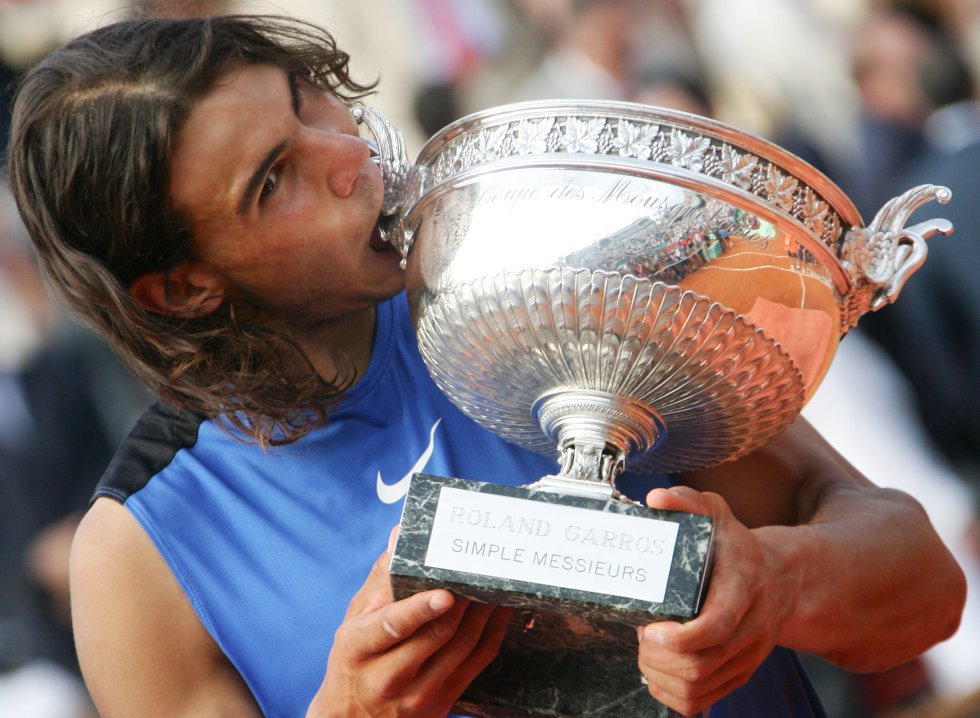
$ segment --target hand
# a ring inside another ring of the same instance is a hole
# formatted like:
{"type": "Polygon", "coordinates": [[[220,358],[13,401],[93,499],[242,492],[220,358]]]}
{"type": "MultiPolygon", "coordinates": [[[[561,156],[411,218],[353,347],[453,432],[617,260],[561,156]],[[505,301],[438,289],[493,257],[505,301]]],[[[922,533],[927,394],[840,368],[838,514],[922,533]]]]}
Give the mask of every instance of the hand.
{"type": "Polygon", "coordinates": [[[715,493],[700,493],[686,486],[669,489],[656,489],[647,496],[647,503],[652,508],[712,515],[714,523],[715,558],[708,593],[699,616],[687,623],[655,622],[639,629],[639,667],[648,682],[650,695],[688,717],[704,709],[747,681],[773,648],[791,603],[792,577],[780,571],[779,554],[767,545],[766,529],[750,530],[735,518],[725,500],[715,493]]]}
{"type": "Polygon", "coordinates": [[[392,601],[388,568],[395,535],[394,530],[388,549],[379,557],[365,583],[352,600],[344,621],[337,630],[324,681],[310,707],[307,718],[361,715],[431,718],[446,715],[465,688],[495,657],[505,634],[512,611],[456,597],[448,591],[440,589],[420,593],[396,602],[392,601]]]}

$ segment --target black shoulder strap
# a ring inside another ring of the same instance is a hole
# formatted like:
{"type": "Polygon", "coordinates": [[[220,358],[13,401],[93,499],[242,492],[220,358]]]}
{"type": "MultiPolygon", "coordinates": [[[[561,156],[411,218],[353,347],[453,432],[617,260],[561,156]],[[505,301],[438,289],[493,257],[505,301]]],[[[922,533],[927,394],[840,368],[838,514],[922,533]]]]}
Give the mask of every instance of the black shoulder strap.
{"type": "Polygon", "coordinates": [[[178,411],[158,401],[147,410],[121,445],[111,461],[98,484],[91,500],[104,496],[114,499],[122,503],[130,496],[145,486],[148,481],[170,463],[180,449],[192,447],[196,443],[199,429],[205,417],[178,411]]]}

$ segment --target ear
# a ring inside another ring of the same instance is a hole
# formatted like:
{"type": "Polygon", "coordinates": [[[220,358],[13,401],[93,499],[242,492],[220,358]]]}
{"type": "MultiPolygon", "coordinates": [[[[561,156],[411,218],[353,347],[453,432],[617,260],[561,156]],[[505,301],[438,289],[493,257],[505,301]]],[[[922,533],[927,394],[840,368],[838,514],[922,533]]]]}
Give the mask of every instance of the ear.
{"type": "Polygon", "coordinates": [[[142,308],[152,313],[168,316],[191,318],[206,316],[216,310],[223,302],[227,285],[223,276],[206,263],[192,260],[187,260],[168,270],[153,271],[139,276],[130,284],[129,293],[142,308]]]}

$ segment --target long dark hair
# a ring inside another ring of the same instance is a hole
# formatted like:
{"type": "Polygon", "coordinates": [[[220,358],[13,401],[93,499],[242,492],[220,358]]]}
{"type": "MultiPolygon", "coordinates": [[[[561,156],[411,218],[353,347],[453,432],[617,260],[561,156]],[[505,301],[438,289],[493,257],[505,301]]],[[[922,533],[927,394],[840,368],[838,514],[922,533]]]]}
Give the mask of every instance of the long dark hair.
{"type": "Polygon", "coordinates": [[[269,16],[221,16],[212,18],[138,19],[111,24],[67,43],[25,74],[14,101],[9,156],[11,187],[46,276],[78,313],[106,338],[131,369],[162,399],[178,408],[225,420],[262,444],[292,441],[326,418],[326,409],[345,389],[343,378],[328,382],[315,373],[293,337],[281,331],[251,323],[241,308],[227,304],[204,318],[185,319],[146,312],[129,296],[128,285],[144,272],[169,269],[190,256],[191,228],[169,203],[170,165],[175,137],[194,106],[228,67],[237,62],[273,64],[300,75],[347,101],[365,95],[374,85],[355,82],[348,72],[349,57],[322,28],[294,19],[269,16]]]}

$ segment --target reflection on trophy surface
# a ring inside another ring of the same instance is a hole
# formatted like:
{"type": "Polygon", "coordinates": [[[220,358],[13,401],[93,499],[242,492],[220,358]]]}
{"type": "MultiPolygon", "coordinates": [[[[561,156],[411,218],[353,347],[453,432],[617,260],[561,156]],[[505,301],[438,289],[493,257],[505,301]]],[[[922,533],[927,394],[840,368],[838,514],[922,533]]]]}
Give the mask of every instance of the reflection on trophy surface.
{"type": "MultiPolygon", "coordinates": [[[[764,445],[794,420],[827,371],[839,341],[863,314],[891,302],[926,256],[925,238],[953,228],[942,219],[904,227],[912,212],[930,200],[949,201],[947,188],[922,185],[889,202],[866,227],[848,198],[822,174],[779,147],[718,122],[675,111],[627,103],[554,101],[508,105],[471,115],[437,133],[410,164],[398,133],[370,108],[356,110],[377,145],[377,157],[387,181],[383,233],[406,257],[408,295],[422,355],[438,385],[471,419],[514,443],[560,458],[555,472],[528,487],[528,497],[582,507],[626,505],[615,485],[622,470],[658,473],[699,469],[741,456],[764,445]]],[[[709,536],[703,532],[685,543],[683,526],[674,550],[700,565],[687,599],[695,613],[707,569],[709,536]]],[[[506,603],[518,591],[492,592],[488,583],[472,596],[506,603]]],[[[564,605],[567,594],[540,589],[529,595],[564,605]]],[[[425,542],[434,541],[437,519],[425,527],[425,542]]],[[[584,612],[572,608],[563,628],[584,612]]],[[[426,579],[438,580],[441,575],[422,566],[426,579]]],[[[513,575],[511,589],[529,581],[513,575]]],[[[521,597],[509,605],[534,606],[521,597]]],[[[631,518],[644,510],[629,503],[631,518]]]]}

